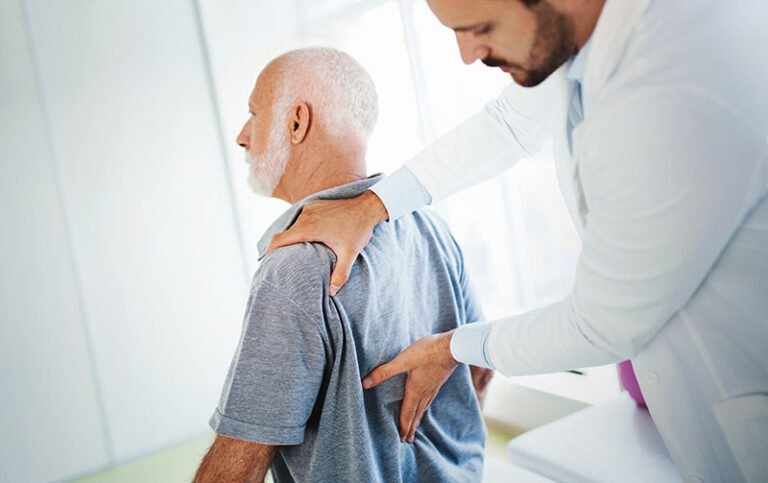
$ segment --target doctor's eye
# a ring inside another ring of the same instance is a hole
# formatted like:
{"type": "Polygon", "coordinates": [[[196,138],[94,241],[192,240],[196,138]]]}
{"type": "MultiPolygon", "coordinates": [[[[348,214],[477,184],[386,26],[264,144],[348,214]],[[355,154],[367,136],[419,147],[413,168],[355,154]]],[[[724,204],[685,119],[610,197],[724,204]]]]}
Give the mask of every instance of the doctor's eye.
{"type": "Polygon", "coordinates": [[[489,33],[492,29],[492,23],[491,25],[490,23],[483,26],[478,30],[474,31],[476,35],[484,35],[489,33]]]}

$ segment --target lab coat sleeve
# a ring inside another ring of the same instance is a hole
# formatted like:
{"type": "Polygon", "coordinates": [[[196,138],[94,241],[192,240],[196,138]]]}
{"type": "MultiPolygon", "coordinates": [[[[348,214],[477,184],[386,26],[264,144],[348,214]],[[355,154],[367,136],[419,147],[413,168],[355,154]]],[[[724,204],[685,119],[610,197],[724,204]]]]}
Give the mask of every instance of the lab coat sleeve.
{"type": "Polygon", "coordinates": [[[388,214],[388,221],[393,221],[422,207],[431,204],[431,197],[425,188],[406,166],[401,166],[400,168],[371,187],[370,190],[376,194],[384,205],[388,214]]]}
{"type": "Polygon", "coordinates": [[[534,88],[526,89],[513,84],[504,89],[499,97],[491,101],[480,111],[439,139],[405,164],[429,193],[433,201],[439,201],[450,195],[497,175],[514,165],[518,161],[539,152],[551,135],[551,122],[553,99],[558,79],[551,79],[534,88]]]}
{"type": "Polygon", "coordinates": [[[481,360],[484,346],[492,366],[506,375],[536,374],[610,363],[635,356],[689,299],[706,276],[749,209],[758,200],[751,200],[761,164],[758,148],[762,134],[757,126],[747,126],[716,100],[680,89],[632,95],[601,109],[595,109],[593,118],[583,125],[577,156],[581,182],[589,212],[572,293],[561,302],[518,316],[495,321],[473,360],[481,360]]]}

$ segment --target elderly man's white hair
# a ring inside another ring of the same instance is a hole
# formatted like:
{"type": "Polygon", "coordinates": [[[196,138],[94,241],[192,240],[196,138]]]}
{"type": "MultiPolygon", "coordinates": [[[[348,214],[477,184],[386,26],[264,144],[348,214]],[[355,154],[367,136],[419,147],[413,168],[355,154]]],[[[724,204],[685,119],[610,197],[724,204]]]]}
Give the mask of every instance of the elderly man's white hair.
{"type": "Polygon", "coordinates": [[[287,116],[291,105],[298,101],[306,102],[315,109],[316,121],[335,136],[353,133],[367,139],[372,132],[378,118],[378,99],[374,83],[366,71],[353,57],[339,50],[328,48],[305,48],[290,51],[277,57],[273,62],[275,76],[273,79],[276,87],[273,107],[277,116],[287,116]]]}

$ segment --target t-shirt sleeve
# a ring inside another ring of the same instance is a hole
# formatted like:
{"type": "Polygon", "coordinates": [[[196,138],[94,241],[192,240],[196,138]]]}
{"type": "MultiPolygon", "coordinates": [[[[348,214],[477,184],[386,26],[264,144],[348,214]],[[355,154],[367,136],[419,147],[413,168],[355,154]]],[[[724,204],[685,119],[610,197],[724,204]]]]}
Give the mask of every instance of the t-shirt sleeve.
{"type": "Polygon", "coordinates": [[[468,324],[485,320],[485,318],[480,300],[473,285],[464,256],[463,251],[457,241],[451,237],[456,253],[457,266],[461,292],[461,300],[463,304],[463,310],[465,317],[462,325],[468,324]]]}
{"type": "Polygon", "coordinates": [[[430,212],[429,217],[442,231],[445,244],[446,256],[452,260],[455,268],[458,279],[460,293],[457,294],[457,298],[462,305],[461,310],[464,319],[459,321],[459,326],[486,320],[482,309],[482,305],[475,289],[468,271],[462,248],[453,236],[447,223],[436,213],[430,212]]]}
{"type": "Polygon", "coordinates": [[[467,272],[466,266],[463,266],[461,281],[466,318],[465,322],[470,323],[484,321],[485,318],[479,298],[472,283],[471,278],[467,272]]]}
{"type": "Polygon", "coordinates": [[[325,348],[319,329],[321,323],[320,316],[312,316],[297,301],[305,300],[305,294],[295,293],[288,296],[283,289],[268,281],[256,278],[248,302],[241,338],[227,377],[219,404],[210,421],[211,428],[218,434],[238,439],[273,445],[294,445],[303,443],[305,427],[315,405],[325,369],[325,348]]]}

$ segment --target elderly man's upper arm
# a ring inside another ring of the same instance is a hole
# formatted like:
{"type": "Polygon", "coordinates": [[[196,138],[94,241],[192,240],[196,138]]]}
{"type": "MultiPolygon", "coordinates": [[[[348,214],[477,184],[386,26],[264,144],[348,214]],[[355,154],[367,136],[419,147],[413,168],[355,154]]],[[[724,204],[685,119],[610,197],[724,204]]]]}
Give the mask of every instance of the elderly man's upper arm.
{"type": "Polygon", "coordinates": [[[211,425],[218,434],[244,440],[280,446],[302,444],[304,437],[305,427],[317,401],[326,368],[326,350],[329,337],[324,330],[322,306],[323,291],[328,284],[321,277],[321,271],[327,279],[329,269],[322,263],[328,256],[325,248],[311,245],[299,245],[280,249],[267,257],[254,278],[241,338],[226,380],[219,405],[211,420],[211,425]]]}

